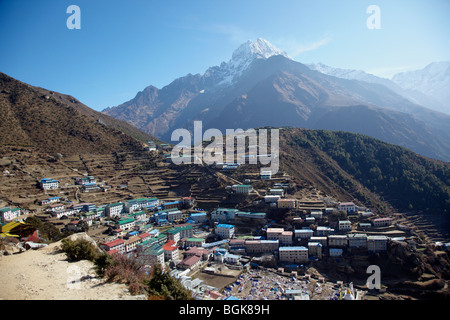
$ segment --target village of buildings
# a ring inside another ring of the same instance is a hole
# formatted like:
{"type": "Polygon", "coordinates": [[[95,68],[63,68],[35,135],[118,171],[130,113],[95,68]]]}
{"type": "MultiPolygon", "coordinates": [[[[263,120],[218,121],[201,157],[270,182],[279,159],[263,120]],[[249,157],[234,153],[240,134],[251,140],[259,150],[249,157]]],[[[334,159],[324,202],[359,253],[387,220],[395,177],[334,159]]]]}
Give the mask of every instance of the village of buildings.
{"type": "MultiPolygon", "coordinates": [[[[192,291],[193,297],[201,299],[363,299],[365,290],[354,290],[351,283],[338,282],[329,283],[324,275],[317,276],[307,272],[309,267],[325,259],[342,260],[354,255],[365,256],[385,253],[391,241],[405,241],[410,228],[396,222],[396,216],[378,216],[369,209],[350,202],[342,202],[325,199],[309,202],[294,198],[287,193],[289,181],[272,180],[271,173],[266,171],[257,178],[272,184],[263,195],[259,189],[260,199],[255,203],[260,211],[245,210],[235,207],[218,207],[206,210],[197,207],[195,197],[183,197],[170,201],[162,200],[155,197],[145,197],[104,204],[90,203],[73,203],[59,196],[52,196],[39,202],[42,211],[39,216],[47,216],[51,219],[66,219],[65,230],[82,233],[89,226],[89,235],[97,241],[99,247],[109,254],[135,254],[146,261],[149,268],[157,262],[167,272],[179,279],[184,286],[192,291]],[[269,218],[268,212],[275,209],[281,209],[289,212],[294,223],[282,225],[269,218]],[[336,212],[344,213],[345,219],[333,220],[328,218],[336,212]]],[[[97,182],[95,176],[74,177],[74,184],[84,192],[106,192],[108,187],[97,182]]],[[[2,207],[0,211],[2,225],[21,219],[25,213],[20,208],[2,207]]],[[[245,183],[227,186],[227,192],[244,197],[255,193],[251,179],[245,183]]],[[[41,178],[40,187],[49,194],[60,189],[59,182],[52,178],[41,178]]],[[[236,165],[222,165],[213,169],[224,173],[235,169],[236,165]]]]}

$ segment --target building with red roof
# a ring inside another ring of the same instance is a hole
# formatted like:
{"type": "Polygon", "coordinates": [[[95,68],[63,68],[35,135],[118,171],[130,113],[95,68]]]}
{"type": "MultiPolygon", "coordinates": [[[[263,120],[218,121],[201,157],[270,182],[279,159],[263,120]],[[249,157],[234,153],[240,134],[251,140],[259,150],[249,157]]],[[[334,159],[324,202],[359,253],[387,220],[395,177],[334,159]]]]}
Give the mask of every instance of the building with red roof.
{"type": "Polygon", "coordinates": [[[124,240],[119,238],[120,239],[118,239],[101,244],[100,247],[101,248],[108,252],[108,251],[113,250],[118,250],[118,252],[123,253],[125,252],[125,242],[124,240]]]}

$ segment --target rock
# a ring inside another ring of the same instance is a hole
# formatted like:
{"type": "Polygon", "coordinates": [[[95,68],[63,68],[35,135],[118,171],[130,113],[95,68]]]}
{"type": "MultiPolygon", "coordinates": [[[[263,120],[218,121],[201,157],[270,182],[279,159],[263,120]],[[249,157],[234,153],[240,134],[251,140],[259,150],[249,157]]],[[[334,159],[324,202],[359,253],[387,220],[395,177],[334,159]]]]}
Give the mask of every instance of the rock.
{"type": "Polygon", "coordinates": [[[80,239],[86,240],[93,244],[95,248],[96,248],[99,253],[101,253],[103,252],[98,246],[95,240],[94,240],[84,232],[80,233],[76,233],[69,236],[68,238],[72,240],[73,241],[80,239]]]}

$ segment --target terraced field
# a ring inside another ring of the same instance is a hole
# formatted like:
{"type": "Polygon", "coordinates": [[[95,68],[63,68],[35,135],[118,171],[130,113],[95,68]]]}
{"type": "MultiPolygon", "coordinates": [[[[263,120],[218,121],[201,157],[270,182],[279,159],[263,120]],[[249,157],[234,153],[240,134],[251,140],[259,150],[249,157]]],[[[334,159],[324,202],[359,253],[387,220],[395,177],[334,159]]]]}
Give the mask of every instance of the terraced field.
{"type": "Polygon", "coordinates": [[[54,196],[59,196],[75,203],[90,202],[100,205],[140,197],[156,197],[167,201],[178,199],[183,196],[191,196],[196,197],[198,206],[217,207],[221,201],[227,197],[226,186],[232,182],[200,165],[191,165],[177,166],[165,162],[163,157],[147,152],[123,153],[114,153],[103,155],[95,155],[89,154],[64,156],[58,155],[51,155],[40,152],[33,148],[21,147],[2,147],[0,161],[0,200],[7,204],[38,212],[42,210],[39,201],[54,196]],[[96,178],[98,184],[111,187],[106,191],[84,192],[74,184],[75,178],[89,175],[96,178]],[[52,178],[60,181],[60,188],[56,190],[50,190],[46,192],[40,188],[39,181],[43,178],[52,178]]]}

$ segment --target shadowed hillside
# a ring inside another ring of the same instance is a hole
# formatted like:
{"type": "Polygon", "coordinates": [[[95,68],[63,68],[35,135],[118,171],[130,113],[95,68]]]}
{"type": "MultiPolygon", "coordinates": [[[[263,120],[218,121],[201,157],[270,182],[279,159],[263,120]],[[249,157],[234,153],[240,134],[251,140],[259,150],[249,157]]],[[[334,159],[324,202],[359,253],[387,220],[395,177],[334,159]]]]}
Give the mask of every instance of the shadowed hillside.
{"type": "MultiPolygon", "coordinates": [[[[43,151],[51,153],[73,154],[88,153],[101,154],[116,151],[127,151],[140,150],[144,146],[141,142],[125,133],[133,134],[139,139],[136,128],[131,130],[129,125],[96,112],[83,105],[72,97],[50,92],[44,89],[33,87],[0,73],[0,144],[5,145],[31,146],[36,147],[43,151]]],[[[154,140],[148,134],[141,134],[140,139],[154,140]]]]}
{"type": "Polygon", "coordinates": [[[421,212],[425,215],[444,217],[447,222],[450,211],[450,163],[429,159],[404,148],[362,135],[345,132],[297,129],[281,129],[280,136],[281,162],[292,175],[304,179],[310,177],[322,184],[321,188],[325,190],[329,189],[335,192],[343,189],[357,199],[369,206],[377,204],[379,209],[383,209],[381,202],[377,203],[377,198],[392,205],[396,210],[421,212]]]}

